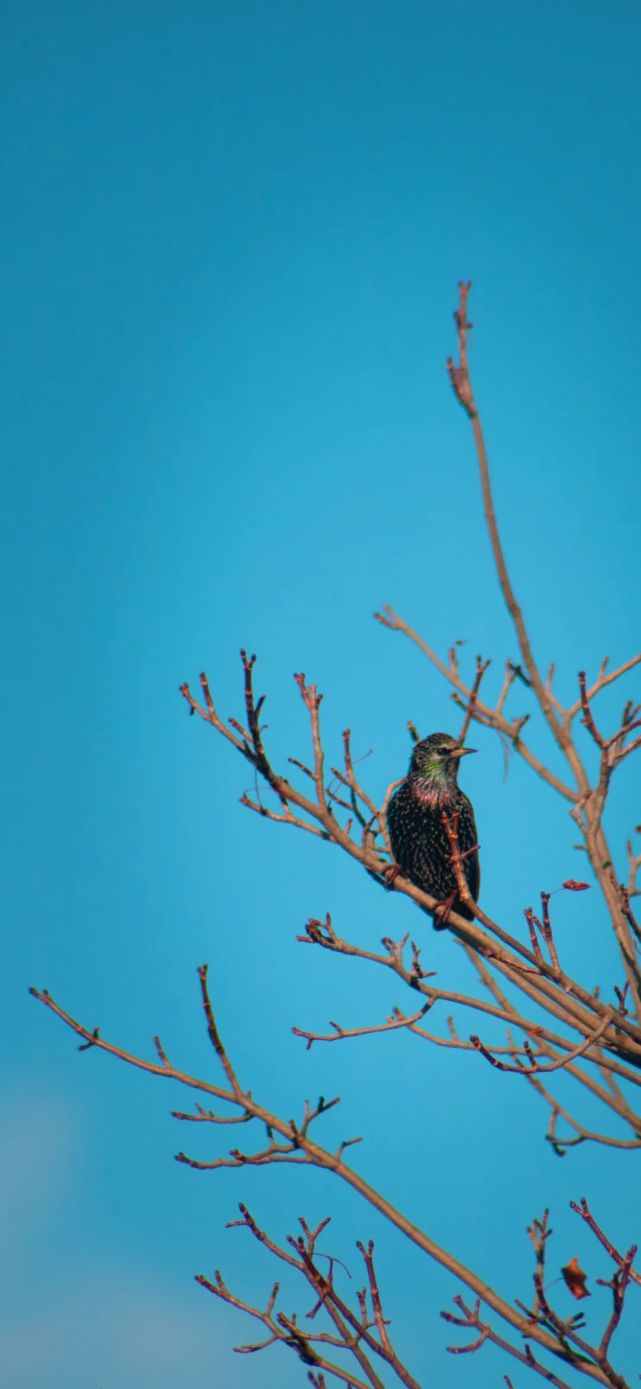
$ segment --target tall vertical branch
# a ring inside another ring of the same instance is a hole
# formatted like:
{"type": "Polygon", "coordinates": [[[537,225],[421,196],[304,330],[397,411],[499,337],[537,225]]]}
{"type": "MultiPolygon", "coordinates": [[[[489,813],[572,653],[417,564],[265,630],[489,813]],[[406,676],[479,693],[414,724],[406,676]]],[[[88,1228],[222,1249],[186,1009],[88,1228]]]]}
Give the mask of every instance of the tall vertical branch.
{"type": "Polygon", "coordinates": [[[582,763],[556,714],[549,687],[543,680],[534,657],[525,621],[511,582],[500,537],[493,498],[487,453],[482,426],[474,395],[468,364],[468,335],[473,327],[467,316],[467,305],[472,282],[460,282],[459,287],[459,305],[454,315],[457,328],[459,355],[458,366],[450,357],[447,362],[448,373],[456,396],[471,420],[480,474],[484,512],[499,582],[506,606],[513,622],[526,671],[554,738],[567,757],[575,776],[579,793],[586,794],[589,789],[588,778],[582,763]]]}
{"type": "MultiPolygon", "coordinates": [[[[480,475],[484,513],[499,583],[507,609],[514,626],[524,666],[547,724],[574,775],[583,816],[577,815],[578,822],[582,825],[588,853],[608,907],[634,1001],[636,1015],[641,1021],[641,976],[630,923],[625,908],[624,896],[610,872],[611,857],[602,825],[602,814],[607,782],[604,787],[605,750],[603,754],[601,782],[596,790],[592,788],[584,765],[572,737],[570,712],[560,717],[558,701],[552,696],[550,679],[543,680],[533,653],[525,620],[511,582],[500,537],[493,498],[487,453],[482,426],[474,395],[468,364],[468,336],[473,326],[467,317],[467,306],[472,282],[459,282],[459,305],[454,314],[457,329],[459,361],[448,358],[447,368],[453,390],[471,422],[480,475]]],[[[580,698],[585,722],[594,730],[583,681],[580,698]]]]}

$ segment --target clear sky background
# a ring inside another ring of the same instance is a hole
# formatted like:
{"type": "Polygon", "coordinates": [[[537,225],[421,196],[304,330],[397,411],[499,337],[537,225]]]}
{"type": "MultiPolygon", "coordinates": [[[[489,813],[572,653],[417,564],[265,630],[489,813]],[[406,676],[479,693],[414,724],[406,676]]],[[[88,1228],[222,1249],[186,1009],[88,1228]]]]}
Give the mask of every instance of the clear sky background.
{"type": "MultiPolygon", "coordinates": [[[[579,1253],[592,1278],[588,1326],[599,1324],[608,1296],[593,1281],[611,1272],[567,1206],[583,1193],[620,1243],[639,1239],[639,1155],[580,1147],[559,1162],[543,1140],[548,1115],[534,1096],[472,1055],[438,1051],[398,1033],[306,1053],[290,1027],[363,1026],[410,1002],[392,980],[295,944],[305,918],[331,910],[340,930],[367,945],[412,929],[444,987],[471,983],[452,941],[330,847],[263,822],[237,804],[252,778],[243,762],[185,710],[177,686],[206,666],[222,712],[242,714],[239,646],[258,651],[274,760],[307,755],[307,729],[291,672],[319,681],[330,760],[348,724],[374,797],[406,769],[409,717],[424,731],[460,727],[447,691],[416,650],[372,621],[373,608],[389,601],[443,653],[455,637],[493,658],[492,689],[516,646],[498,599],[467,425],[444,376],[459,277],[472,277],[473,361],[509,562],[541,662],[557,661],[559,694],[574,698],[577,669],[623,659],[638,646],[640,221],[639,6],[633,3],[297,2],[8,3],[0,19],[3,200],[3,512],[7,899],[3,973],[2,1190],[7,1206],[2,1297],[7,1381],[15,1389],[295,1389],[307,1373],[286,1351],[233,1356],[256,1329],[190,1281],[219,1266],[239,1297],[265,1299],[275,1270],[244,1232],[224,1229],[242,1198],[275,1237],[331,1213],[327,1245],[360,1277],[354,1239],[374,1237],[397,1345],[422,1385],[491,1389],[511,1367],[487,1349],[471,1361],[446,1355],[447,1329],[437,1316],[458,1287],[325,1175],[284,1168],[198,1175],[172,1161],[178,1148],[213,1157],[220,1132],[188,1134],[168,1116],[179,1095],[95,1052],[78,1056],[72,1036],[26,996],[28,984],[46,985],[63,1005],[110,1038],[148,1055],[158,1031],[175,1063],[216,1074],[203,1034],[194,968],[208,959],[221,1026],[244,1083],[287,1118],[320,1093],[344,1096],[320,1138],[365,1137],[353,1161],[414,1219],[509,1298],[528,1296],[531,1261],[525,1226],[547,1203],[553,1207],[553,1268],[579,1253]]],[[[462,778],[478,809],[486,908],[514,930],[539,891],[586,872],[565,807],[513,762],[506,780],[499,742],[481,731],[462,778]]],[[[620,982],[595,893],[554,898],[558,939],[588,986],[620,982]]],[[[625,837],[639,820],[638,770],[625,764],[607,826],[623,870],[625,837]]],[[[638,1373],[633,1318],[620,1334],[622,1368],[638,1373]]],[[[615,721],[624,690],[602,712],[615,721]]]]}

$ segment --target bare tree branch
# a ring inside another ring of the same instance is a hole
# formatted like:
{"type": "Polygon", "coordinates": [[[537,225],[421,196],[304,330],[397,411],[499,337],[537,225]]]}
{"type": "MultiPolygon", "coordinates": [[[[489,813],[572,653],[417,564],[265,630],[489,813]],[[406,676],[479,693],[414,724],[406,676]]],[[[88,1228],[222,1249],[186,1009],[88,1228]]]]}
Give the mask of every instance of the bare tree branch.
{"type": "MultiPolygon", "coordinates": [[[[497,1073],[519,1074],[550,1110],[546,1139],[557,1156],[586,1141],[620,1149],[641,1147],[641,1114],[632,1103],[641,1082],[641,928],[632,910],[641,858],[628,839],[626,877],[617,872],[602,826],[615,770],[641,747],[641,705],[627,699],[616,731],[606,731],[591,706],[600,693],[641,665],[641,652],[609,672],[607,656],[592,683],[579,671],[579,697],[566,708],[554,691],[555,663],[540,668],[507,565],[496,517],[487,453],[469,367],[469,283],[460,283],[456,321],[458,355],[446,363],[451,385],[471,424],[481,484],[484,516],[498,580],[518,648],[518,660],[507,659],[492,703],[490,660],[477,656],[472,680],[465,681],[460,639],[451,644],[446,662],[387,604],[375,616],[382,625],[410,639],[451,687],[451,698],[464,715],[459,740],[463,744],[473,723],[496,732],[507,762],[511,750],[566,803],[606,905],[625,976],[598,989],[569,975],[551,923],[550,892],[542,891],[539,915],[529,906],[509,931],[470,897],[458,835],[458,815],[442,815],[457,890],[445,905],[415,886],[394,863],[387,823],[388,804],[398,781],[388,786],[381,805],[356,773],[349,728],[342,734],[342,767],[333,766],[323,740],[320,717],[322,694],[301,672],[293,677],[308,717],[310,748],[305,761],[291,755],[292,782],[273,765],[265,740],[264,695],[255,693],[256,656],[242,649],[244,717],[220,718],[206,674],[200,674],[201,697],[197,700],[186,683],[179,687],[191,713],[213,727],[251,766],[256,788],[242,794],[240,803],[263,818],[307,832],[343,850],[380,885],[406,895],[425,914],[441,920],[475,972],[478,996],[437,986],[409,932],[399,941],[383,936],[383,953],[358,946],[338,934],[330,918],[309,920],[300,941],[341,956],[350,956],[388,970],[421,997],[421,1006],[406,1014],[396,1005],[384,1022],[348,1028],[330,1021],[331,1033],[292,1029],[308,1046],[403,1031],[438,1047],[479,1052],[497,1073]],[[575,1096],[601,1105],[607,1120],[623,1127],[626,1138],[588,1128],[573,1111],[575,1096]],[[566,763],[561,775],[540,757],[527,724],[536,713],[566,763]],[[460,1035],[460,1009],[481,1014],[485,1037],[460,1035]],[[591,740],[598,752],[598,774],[593,782],[579,749],[591,740]],[[428,1012],[441,1019],[441,1036],[420,1026],[428,1012]],[[515,688],[526,702],[526,712],[508,715],[515,688]],[[563,1080],[546,1080],[560,1072],[576,1085],[568,1104],[563,1080]],[[457,897],[473,919],[452,910],[457,897]]],[[[332,1173],[468,1291],[453,1298],[457,1313],[443,1312],[444,1320],[472,1334],[467,1344],[448,1347],[452,1354],[471,1355],[490,1344],[560,1389],[571,1389],[545,1358],[610,1389],[629,1389],[610,1361],[611,1347],[632,1285],[641,1285],[634,1263],[636,1244],[621,1254],[596,1222],[585,1199],[571,1204],[615,1265],[611,1278],[595,1280],[611,1292],[611,1308],[596,1340],[588,1341],[581,1312],[564,1319],[552,1305],[545,1267],[551,1231],[548,1211],[528,1229],[535,1257],[531,1307],[500,1293],[436,1242],[347,1163],[346,1152],[363,1140],[351,1135],[331,1149],[316,1142],[318,1120],[339,1104],[338,1098],[304,1103],[299,1119],[280,1117],[243,1087],[222,1037],[209,990],[207,965],[198,970],[203,1017],[220,1070],[219,1083],[205,1081],[173,1066],[158,1036],[153,1039],[156,1061],[138,1057],[109,1042],[65,1012],[44,989],[30,993],[81,1038],[79,1051],[101,1050],[145,1072],[176,1082],[218,1104],[172,1111],[177,1121],[211,1126],[248,1125],[255,1142],[206,1159],[179,1152],[175,1160],[199,1171],[299,1163],[332,1173]],[[494,1318],[522,1339],[516,1345],[493,1327],[494,1318]]],[[[256,1353],[280,1342],[305,1365],[312,1389],[327,1389],[328,1376],[354,1389],[385,1389],[381,1365],[409,1389],[420,1389],[394,1347],[384,1311],[372,1242],[357,1244],[367,1279],[353,1306],[337,1289],[339,1260],[316,1247],[329,1219],[287,1238],[288,1249],[276,1244],[242,1204],[240,1222],[271,1257],[292,1269],[313,1292],[314,1304],[304,1321],[282,1309],[277,1281],[262,1306],[253,1306],[229,1290],[220,1273],[196,1276],[201,1287],[260,1322],[262,1340],[235,1348],[242,1354],[256,1353]]],[[[574,1259],[561,1270],[573,1296],[586,1297],[585,1276],[574,1259]]],[[[568,878],[562,887],[576,891],[590,885],[568,878]]],[[[413,741],[420,740],[415,724],[407,724],[413,741]]]]}
{"type": "MultiPolygon", "coordinates": [[[[554,1356],[571,1365],[578,1364],[574,1348],[556,1326],[532,1325],[526,1316],[498,1294],[475,1273],[438,1244],[346,1164],[342,1156],[346,1142],[335,1153],[323,1147],[309,1136],[309,1128],[328,1107],[322,1099],[314,1109],[306,1107],[306,1114],[300,1126],[292,1120],[284,1120],[257,1102],[252,1094],[240,1087],[235,1070],[220,1035],[208,994],[207,971],[205,965],[198,971],[208,1032],[229,1088],[203,1081],[169,1064],[150,1062],[108,1042],[68,1014],[46,990],[30,989],[31,994],[92,1047],[104,1051],[133,1066],[165,1079],[170,1079],[224,1101],[265,1125],[269,1136],[269,1147],[253,1155],[232,1151],[229,1158],[203,1164],[178,1153],[178,1159],[200,1169],[257,1162],[261,1165],[280,1160],[300,1160],[334,1173],[427,1255],[445,1268],[508,1324],[554,1356]],[[275,1133],[284,1141],[278,1144],[275,1133]]],[[[614,1384],[600,1363],[581,1365],[582,1372],[598,1384],[614,1384]]],[[[313,1363],[327,1372],[338,1373],[333,1365],[314,1358],[313,1363]]],[[[290,1320],[285,1327],[297,1342],[290,1320]]],[[[219,1284],[211,1285],[204,1280],[210,1291],[219,1290],[219,1284]]],[[[242,1307],[256,1315],[256,1310],[243,1303],[242,1307]]],[[[357,1383],[353,1376],[346,1383],[357,1383]]]]}

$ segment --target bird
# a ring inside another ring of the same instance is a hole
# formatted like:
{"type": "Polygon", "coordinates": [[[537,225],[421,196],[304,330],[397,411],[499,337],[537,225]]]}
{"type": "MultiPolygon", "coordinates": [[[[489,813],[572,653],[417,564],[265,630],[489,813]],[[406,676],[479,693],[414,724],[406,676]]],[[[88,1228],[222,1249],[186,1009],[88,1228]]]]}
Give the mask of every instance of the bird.
{"type": "Polygon", "coordinates": [[[458,786],[460,758],[477,750],[461,746],[461,742],[447,733],[434,733],[414,745],[407,776],[391,798],[387,813],[390,842],[395,862],[387,872],[391,879],[400,870],[414,885],[437,899],[443,908],[433,914],[436,929],[443,929],[452,908],[468,920],[474,920],[474,913],[460,898],[451,857],[452,850],[443,818],[443,812],[451,819],[458,810],[458,845],[462,858],[463,873],[472,899],[477,902],[480,885],[480,871],[475,817],[471,802],[458,786]]]}

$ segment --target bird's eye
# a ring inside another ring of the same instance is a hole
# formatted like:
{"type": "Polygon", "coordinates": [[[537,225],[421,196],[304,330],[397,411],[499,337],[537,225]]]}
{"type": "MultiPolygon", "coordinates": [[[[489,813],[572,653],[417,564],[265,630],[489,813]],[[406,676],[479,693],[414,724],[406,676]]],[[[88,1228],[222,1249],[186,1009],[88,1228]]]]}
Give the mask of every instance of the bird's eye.
{"type": "Polygon", "coordinates": [[[437,750],[440,755],[448,756],[451,752],[451,748],[445,745],[441,745],[437,750]]]}

